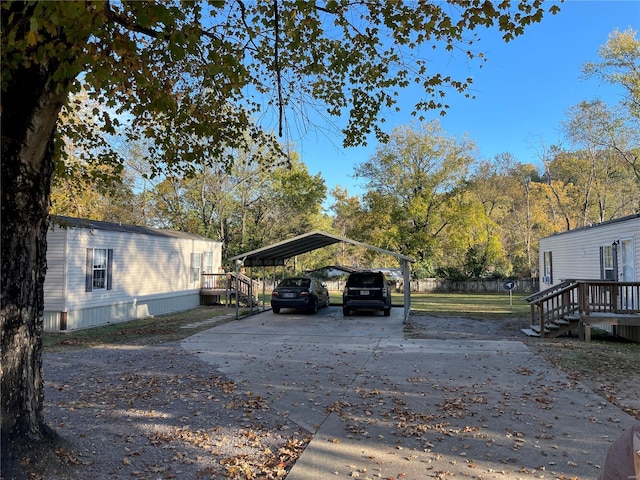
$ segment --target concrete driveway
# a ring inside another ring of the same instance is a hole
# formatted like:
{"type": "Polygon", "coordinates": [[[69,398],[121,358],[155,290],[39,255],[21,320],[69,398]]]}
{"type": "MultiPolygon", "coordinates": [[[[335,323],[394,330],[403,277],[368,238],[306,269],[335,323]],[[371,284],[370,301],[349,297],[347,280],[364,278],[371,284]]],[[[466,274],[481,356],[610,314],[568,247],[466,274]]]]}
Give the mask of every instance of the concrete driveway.
{"type": "Polygon", "coordinates": [[[635,422],[633,418],[535,356],[521,341],[403,339],[402,308],[394,308],[390,317],[357,314],[344,318],[340,307],[328,307],[314,315],[283,312],[277,315],[270,311],[209,329],[185,340],[182,345],[250,391],[265,398],[273,408],[315,435],[286,480],[350,478],[448,479],[452,478],[503,479],[565,478],[598,479],[609,445],[635,422]]]}

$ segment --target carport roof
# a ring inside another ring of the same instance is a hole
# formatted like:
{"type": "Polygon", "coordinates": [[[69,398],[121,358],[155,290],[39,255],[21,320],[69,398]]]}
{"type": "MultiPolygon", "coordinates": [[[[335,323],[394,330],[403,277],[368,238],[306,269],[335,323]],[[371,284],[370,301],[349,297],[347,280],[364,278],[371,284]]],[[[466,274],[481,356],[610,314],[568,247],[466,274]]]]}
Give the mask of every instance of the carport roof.
{"type": "Polygon", "coordinates": [[[394,252],[353,240],[337,236],[321,231],[314,231],[255,250],[232,257],[227,260],[231,263],[241,260],[246,267],[264,266],[281,266],[289,258],[333,244],[343,242],[359,246],[376,251],[380,253],[390,255],[401,260],[412,262],[416,261],[410,257],[394,252]]]}

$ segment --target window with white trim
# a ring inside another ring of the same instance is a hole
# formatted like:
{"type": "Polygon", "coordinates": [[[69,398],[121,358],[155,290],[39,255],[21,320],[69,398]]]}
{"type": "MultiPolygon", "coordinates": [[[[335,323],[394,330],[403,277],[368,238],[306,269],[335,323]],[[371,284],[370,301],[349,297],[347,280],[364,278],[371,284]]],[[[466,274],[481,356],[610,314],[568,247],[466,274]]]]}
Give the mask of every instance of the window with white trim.
{"type": "Polygon", "coordinates": [[[104,248],[88,248],[86,251],[86,270],[85,291],[89,292],[97,290],[112,290],[112,276],[113,250],[104,248]]]}
{"type": "Polygon", "coordinates": [[[544,251],[543,254],[543,275],[542,282],[548,284],[553,284],[552,253],[551,251],[544,251]]]}
{"type": "Polygon", "coordinates": [[[207,251],[203,253],[204,257],[204,261],[203,262],[204,266],[204,270],[203,273],[216,273],[214,272],[213,271],[213,252],[211,251],[207,251]]]}
{"type": "Polygon", "coordinates": [[[201,258],[201,254],[198,252],[191,252],[191,282],[200,282],[201,258]]]}
{"type": "Polygon", "coordinates": [[[601,279],[606,280],[615,280],[615,271],[614,250],[612,245],[605,245],[600,247],[601,278],[601,279]]]}

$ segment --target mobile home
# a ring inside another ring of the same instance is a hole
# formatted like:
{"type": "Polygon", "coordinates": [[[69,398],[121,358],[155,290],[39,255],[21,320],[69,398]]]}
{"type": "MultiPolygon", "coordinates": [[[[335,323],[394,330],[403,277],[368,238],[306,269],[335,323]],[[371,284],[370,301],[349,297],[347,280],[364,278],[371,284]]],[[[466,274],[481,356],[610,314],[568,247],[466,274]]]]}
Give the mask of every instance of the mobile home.
{"type": "Polygon", "coordinates": [[[71,330],[187,310],[200,305],[201,273],[218,273],[221,267],[222,243],[182,232],[67,217],[55,216],[48,233],[47,271],[44,287],[44,329],[48,331],[71,330]]]}

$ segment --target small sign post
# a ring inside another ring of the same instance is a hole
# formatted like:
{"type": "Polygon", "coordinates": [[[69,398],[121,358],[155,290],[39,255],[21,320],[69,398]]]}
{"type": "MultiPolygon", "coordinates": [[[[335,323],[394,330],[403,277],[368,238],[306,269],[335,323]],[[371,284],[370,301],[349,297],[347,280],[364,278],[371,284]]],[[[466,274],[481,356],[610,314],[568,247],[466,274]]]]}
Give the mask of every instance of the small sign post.
{"type": "Polygon", "coordinates": [[[510,301],[510,306],[512,306],[512,291],[515,287],[515,282],[511,281],[508,281],[503,284],[504,289],[509,291],[510,301]]]}

